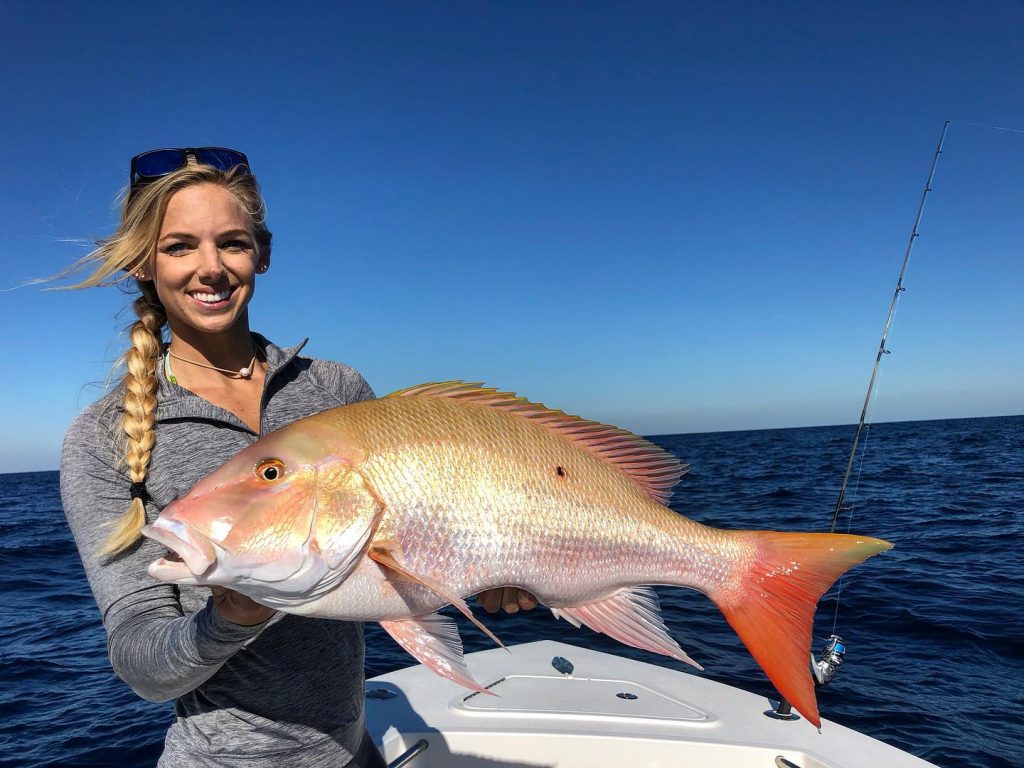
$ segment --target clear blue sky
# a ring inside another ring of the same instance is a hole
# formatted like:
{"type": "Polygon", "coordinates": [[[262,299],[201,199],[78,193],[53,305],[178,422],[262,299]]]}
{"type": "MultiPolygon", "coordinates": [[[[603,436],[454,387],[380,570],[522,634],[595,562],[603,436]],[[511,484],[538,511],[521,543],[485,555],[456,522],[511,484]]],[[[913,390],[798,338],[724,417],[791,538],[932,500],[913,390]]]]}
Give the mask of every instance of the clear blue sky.
{"type": "MultiPolygon", "coordinates": [[[[0,4],[0,145],[4,151],[0,206],[1,288],[55,272],[85,252],[84,244],[111,231],[130,155],[153,147],[223,145],[247,151],[267,197],[275,243],[273,268],[260,282],[252,310],[253,327],[284,345],[310,336],[309,353],[345,361],[361,370],[380,394],[425,380],[480,379],[561,408],[648,434],[855,422],[916,207],[941,126],[947,118],[1024,129],[1024,8],[1018,3],[724,3],[650,2],[250,3],[24,2],[0,4]]],[[[883,368],[875,421],[1024,413],[1024,134],[953,125],[949,135],[883,368]]],[[[56,468],[62,431],[94,399],[124,343],[127,298],[115,289],[53,293],[30,287],[0,293],[0,453],[5,471],[56,468]]]]}

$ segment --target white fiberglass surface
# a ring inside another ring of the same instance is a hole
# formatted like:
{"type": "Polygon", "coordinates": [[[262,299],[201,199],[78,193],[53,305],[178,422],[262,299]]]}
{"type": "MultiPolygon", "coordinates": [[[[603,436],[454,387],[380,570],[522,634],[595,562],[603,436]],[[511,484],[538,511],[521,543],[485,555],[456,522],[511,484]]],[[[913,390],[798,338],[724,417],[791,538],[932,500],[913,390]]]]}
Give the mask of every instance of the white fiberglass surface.
{"type": "Polygon", "coordinates": [[[428,740],[429,747],[409,763],[407,768],[614,768],[678,768],[682,766],[712,766],[716,768],[777,768],[776,758],[780,756],[799,768],[831,768],[830,764],[798,751],[734,745],[639,738],[503,732],[446,733],[443,738],[438,733],[406,734],[384,741],[385,758],[392,761],[420,738],[428,740]]]}
{"type": "Polygon", "coordinates": [[[467,697],[460,703],[459,708],[475,712],[529,713],[695,721],[710,721],[714,716],[678,698],[639,683],[627,680],[519,675],[509,675],[489,687],[497,696],[475,694],[467,697]]]}

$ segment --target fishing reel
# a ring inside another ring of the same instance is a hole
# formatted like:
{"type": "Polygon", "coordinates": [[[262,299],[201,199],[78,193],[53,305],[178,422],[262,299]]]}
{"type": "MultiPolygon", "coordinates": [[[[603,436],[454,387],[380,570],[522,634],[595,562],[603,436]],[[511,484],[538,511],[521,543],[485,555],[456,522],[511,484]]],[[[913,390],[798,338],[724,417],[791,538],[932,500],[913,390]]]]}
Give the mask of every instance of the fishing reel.
{"type": "MultiPolygon", "coordinates": [[[[834,634],[831,635],[819,657],[815,659],[812,652],[810,659],[810,670],[817,686],[823,686],[832,681],[843,662],[846,651],[846,644],[840,636],[834,634]]],[[[776,708],[768,710],[764,714],[775,719],[788,720],[795,720],[799,717],[792,712],[792,705],[784,698],[780,697],[780,701],[776,708]]]]}
{"type": "Polygon", "coordinates": [[[846,643],[837,635],[833,634],[828,640],[824,649],[816,661],[812,655],[811,664],[811,671],[818,686],[823,686],[832,681],[843,662],[846,651],[846,643]]]}

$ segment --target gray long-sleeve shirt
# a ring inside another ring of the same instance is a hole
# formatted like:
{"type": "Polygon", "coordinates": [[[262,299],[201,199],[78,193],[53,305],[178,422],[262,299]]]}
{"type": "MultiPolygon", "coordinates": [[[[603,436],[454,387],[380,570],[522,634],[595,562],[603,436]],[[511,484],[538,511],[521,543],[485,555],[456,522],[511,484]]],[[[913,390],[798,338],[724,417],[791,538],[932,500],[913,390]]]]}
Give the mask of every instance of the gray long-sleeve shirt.
{"type": "MultiPolygon", "coordinates": [[[[361,624],[280,615],[252,628],[229,623],[213,608],[208,589],[159,583],[146,574],[148,565],[167,551],[149,538],[113,559],[97,554],[111,527],[130,506],[130,480],[123,460],[124,440],[120,431],[123,391],[119,387],[81,413],[65,436],[61,466],[62,503],[106,627],[110,660],[116,674],[147,700],[175,700],[176,718],[167,735],[161,766],[344,766],[358,748],[363,732],[362,695],[364,649],[361,624]]],[[[151,522],[163,507],[185,494],[200,479],[260,437],[233,414],[168,381],[160,371],[154,447],[146,484],[150,499],[146,516],[151,522]]],[[[254,334],[269,364],[260,411],[260,434],[266,434],[297,419],[333,407],[374,397],[362,375],[342,364],[297,357],[302,345],[284,350],[254,334]]]]}

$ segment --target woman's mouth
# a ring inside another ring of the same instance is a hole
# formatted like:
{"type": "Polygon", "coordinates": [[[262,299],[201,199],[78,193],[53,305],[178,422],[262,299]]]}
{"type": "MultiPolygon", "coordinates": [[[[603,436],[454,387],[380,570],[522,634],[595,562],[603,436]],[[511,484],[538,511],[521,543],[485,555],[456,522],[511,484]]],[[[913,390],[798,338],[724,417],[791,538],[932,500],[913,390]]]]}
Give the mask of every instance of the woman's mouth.
{"type": "Polygon", "coordinates": [[[193,291],[188,293],[195,303],[206,309],[215,309],[223,307],[227,305],[235,289],[231,286],[218,291],[193,291]]]}

